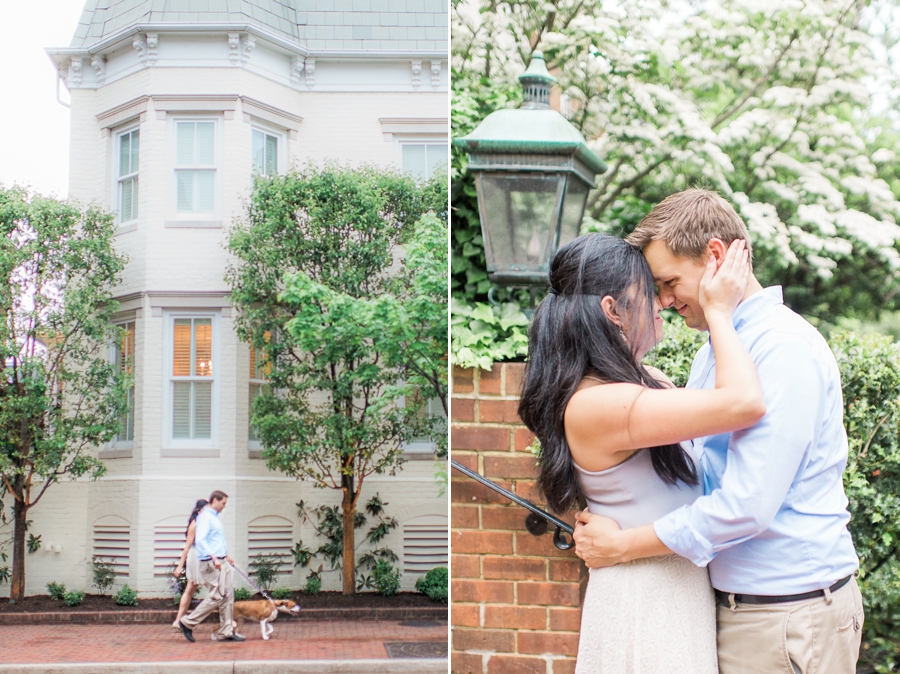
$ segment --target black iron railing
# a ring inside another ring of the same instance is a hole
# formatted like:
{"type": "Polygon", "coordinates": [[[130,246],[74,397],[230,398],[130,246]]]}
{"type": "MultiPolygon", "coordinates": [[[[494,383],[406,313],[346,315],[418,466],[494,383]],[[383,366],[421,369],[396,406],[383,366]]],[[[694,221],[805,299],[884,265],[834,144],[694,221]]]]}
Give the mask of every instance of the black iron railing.
{"type": "MultiPolygon", "coordinates": [[[[562,550],[568,550],[575,546],[571,537],[574,532],[573,527],[528,501],[516,495],[455,461],[451,460],[451,466],[461,473],[500,494],[517,504],[529,510],[531,514],[551,525],[555,526],[553,541],[556,547],[562,550]],[[568,539],[563,536],[563,532],[569,535],[568,539]]],[[[534,526],[528,526],[529,531],[536,533],[534,526]]],[[[531,521],[535,519],[530,517],[531,521]]]]}

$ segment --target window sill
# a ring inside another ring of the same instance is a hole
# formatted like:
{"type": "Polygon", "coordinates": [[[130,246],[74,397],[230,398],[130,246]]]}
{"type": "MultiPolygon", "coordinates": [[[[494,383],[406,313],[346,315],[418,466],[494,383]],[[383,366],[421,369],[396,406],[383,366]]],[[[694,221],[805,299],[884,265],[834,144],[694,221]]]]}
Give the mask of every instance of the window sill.
{"type": "Polygon", "coordinates": [[[136,231],[138,227],[138,222],[134,221],[122,225],[121,224],[115,233],[115,235],[123,234],[136,231]]]}
{"type": "Polygon", "coordinates": [[[164,228],[187,228],[210,229],[223,229],[223,222],[220,220],[170,220],[164,222],[164,228]]]}
{"type": "Polygon", "coordinates": [[[123,445],[109,447],[105,449],[101,449],[98,454],[98,458],[102,460],[105,459],[132,458],[133,456],[133,447],[130,442],[128,445],[122,446],[123,445]]]}
{"type": "Polygon", "coordinates": [[[262,460],[263,458],[261,454],[261,448],[257,448],[250,447],[248,450],[248,458],[255,460],[262,460]]]}
{"type": "Polygon", "coordinates": [[[419,449],[412,450],[408,449],[403,452],[402,458],[407,461],[432,461],[435,459],[434,448],[426,450],[417,450],[419,449]]]}
{"type": "Polygon", "coordinates": [[[161,448],[161,458],[220,458],[220,450],[217,448],[199,448],[182,447],[180,448],[172,447],[165,448],[161,448]]]}

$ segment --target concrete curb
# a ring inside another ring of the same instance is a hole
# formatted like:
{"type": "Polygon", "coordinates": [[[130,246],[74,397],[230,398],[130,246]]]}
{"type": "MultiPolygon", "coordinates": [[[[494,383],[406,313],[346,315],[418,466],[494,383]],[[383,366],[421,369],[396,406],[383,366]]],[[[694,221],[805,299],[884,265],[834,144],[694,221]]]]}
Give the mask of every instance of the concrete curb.
{"type": "Polygon", "coordinates": [[[449,670],[448,659],[365,659],[361,660],[294,660],[201,662],[179,661],[144,663],[92,663],[70,664],[18,664],[0,665],[0,674],[305,674],[446,674],[449,670]]]}

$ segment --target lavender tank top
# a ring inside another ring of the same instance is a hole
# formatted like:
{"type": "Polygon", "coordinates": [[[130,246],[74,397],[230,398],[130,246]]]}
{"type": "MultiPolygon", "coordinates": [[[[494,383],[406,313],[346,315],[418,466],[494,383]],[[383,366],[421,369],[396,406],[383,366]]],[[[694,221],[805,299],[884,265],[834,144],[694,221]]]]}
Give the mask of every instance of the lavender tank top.
{"type": "MultiPolygon", "coordinates": [[[[702,494],[702,483],[695,486],[678,481],[675,485],[668,485],[659,478],[652,465],[650,449],[641,449],[622,463],[602,471],[587,471],[575,464],[581,485],[585,493],[589,512],[609,517],[615,521],[623,528],[631,528],[651,523],[681,506],[690,504],[702,494]]],[[[702,475],[690,442],[682,442],[682,446],[694,461],[698,475],[702,475]]]]}

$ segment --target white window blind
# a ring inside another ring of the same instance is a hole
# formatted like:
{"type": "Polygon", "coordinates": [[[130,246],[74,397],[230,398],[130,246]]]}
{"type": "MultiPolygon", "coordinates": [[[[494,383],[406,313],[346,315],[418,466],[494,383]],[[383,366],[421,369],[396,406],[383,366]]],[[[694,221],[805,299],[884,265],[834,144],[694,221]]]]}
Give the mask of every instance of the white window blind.
{"type": "Polygon", "coordinates": [[[252,136],[253,171],[261,175],[271,176],[277,174],[278,158],[278,147],[279,137],[257,129],[253,129],[252,136]]]}
{"type": "Polygon", "coordinates": [[[177,121],[176,126],[176,210],[180,213],[209,213],[215,211],[216,156],[215,147],[216,122],[212,121],[177,121]]]}
{"type": "Polygon", "coordinates": [[[118,204],[119,218],[121,224],[138,218],[138,177],[139,155],[139,131],[136,129],[131,131],[123,133],[118,136],[119,145],[117,178],[118,204]]]}
{"type": "Polygon", "coordinates": [[[442,169],[446,170],[448,163],[448,144],[444,143],[425,144],[403,143],[402,148],[402,171],[411,173],[416,177],[423,180],[430,180],[436,172],[442,169]]]}
{"type": "MultiPolygon", "coordinates": [[[[123,332],[120,340],[116,345],[116,364],[122,373],[133,377],[134,373],[135,325],[134,321],[119,326],[123,332]]],[[[120,419],[121,428],[117,437],[117,442],[128,442],[133,441],[134,433],[135,389],[133,380],[132,384],[127,391],[127,398],[128,408],[126,412],[120,419]]]]}
{"type": "Polygon", "coordinates": [[[212,318],[175,318],[173,322],[172,346],[173,358],[171,374],[172,408],[172,439],[211,439],[212,423],[213,349],[212,318]]]}

